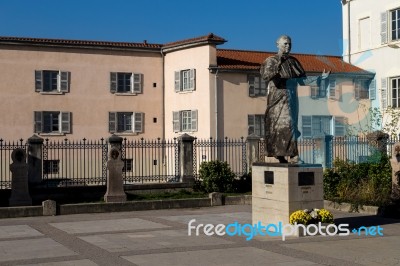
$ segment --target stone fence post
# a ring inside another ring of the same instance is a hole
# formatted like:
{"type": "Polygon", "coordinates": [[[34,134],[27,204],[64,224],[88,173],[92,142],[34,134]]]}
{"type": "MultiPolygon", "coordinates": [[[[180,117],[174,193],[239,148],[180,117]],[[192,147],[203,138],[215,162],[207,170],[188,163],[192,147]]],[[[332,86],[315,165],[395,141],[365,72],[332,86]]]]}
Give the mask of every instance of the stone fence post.
{"type": "Polygon", "coordinates": [[[257,136],[252,134],[253,135],[249,135],[246,140],[247,140],[247,172],[250,172],[251,167],[254,162],[258,162],[260,159],[259,143],[261,138],[257,136]]]}
{"type": "Polygon", "coordinates": [[[11,195],[9,199],[9,206],[32,206],[32,201],[31,197],[29,193],[28,178],[28,165],[26,162],[26,154],[25,150],[21,148],[18,148],[13,151],[11,155],[13,163],[10,164],[10,170],[12,174],[11,191],[11,195]]]}
{"type": "Polygon", "coordinates": [[[329,135],[326,135],[325,138],[325,151],[324,149],[325,155],[325,165],[323,165],[327,168],[332,168],[333,164],[333,142],[333,136],[329,135]]]}
{"type": "Polygon", "coordinates": [[[107,175],[107,189],[106,193],[104,197],[105,202],[125,202],[127,199],[123,186],[123,179],[122,172],[124,165],[124,163],[121,158],[122,152],[122,142],[123,138],[115,135],[112,135],[108,140],[111,146],[109,151],[107,165],[108,174],[107,175]]]}
{"type": "Polygon", "coordinates": [[[28,177],[29,183],[33,184],[37,184],[42,182],[43,172],[42,166],[43,164],[43,144],[44,140],[38,136],[34,135],[28,139],[28,177]]]}
{"type": "Polygon", "coordinates": [[[183,182],[190,182],[188,183],[194,182],[195,176],[194,178],[193,159],[193,147],[195,138],[187,134],[182,134],[178,139],[179,143],[179,147],[180,175],[180,181],[183,182]]]}

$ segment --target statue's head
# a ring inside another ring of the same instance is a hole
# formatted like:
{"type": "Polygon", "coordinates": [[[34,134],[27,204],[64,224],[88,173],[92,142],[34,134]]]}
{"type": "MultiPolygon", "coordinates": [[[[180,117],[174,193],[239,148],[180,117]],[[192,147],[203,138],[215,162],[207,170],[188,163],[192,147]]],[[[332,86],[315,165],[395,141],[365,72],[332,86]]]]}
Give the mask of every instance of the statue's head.
{"type": "Polygon", "coordinates": [[[278,38],[276,43],[278,48],[278,53],[283,54],[289,54],[291,50],[291,38],[287,35],[283,35],[278,38]]]}

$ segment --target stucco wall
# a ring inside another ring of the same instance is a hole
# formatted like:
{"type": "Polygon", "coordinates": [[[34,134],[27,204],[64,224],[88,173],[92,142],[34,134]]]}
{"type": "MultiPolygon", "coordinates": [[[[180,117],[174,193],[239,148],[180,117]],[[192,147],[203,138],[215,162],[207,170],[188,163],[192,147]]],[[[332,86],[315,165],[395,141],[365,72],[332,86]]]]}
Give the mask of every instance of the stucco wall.
{"type": "Polygon", "coordinates": [[[0,137],[4,139],[28,138],[34,134],[34,111],[67,111],[72,112],[72,133],[61,136],[43,135],[44,138],[92,139],[108,138],[108,111],[129,111],[145,113],[144,133],[137,136],[125,136],[129,138],[151,138],[162,137],[162,62],[161,55],[157,53],[131,52],[104,50],[63,49],[55,48],[48,49],[24,47],[1,47],[0,49],[0,66],[1,80],[0,87],[4,100],[0,106],[1,126],[0,137]],[[34,70],[61,70],[71,72],[70,92],[62,95],[47,95],[35,92],[34,70]],[[110,72],[133,72],[142,73],[144,77],[143,93],[136,96],[118,96],[110,93],[110,72]],[[153,123],[153,118],[157,118],[157,123],[153,123]],[[155,82],[157,87],[152,87],[155,82]]]}

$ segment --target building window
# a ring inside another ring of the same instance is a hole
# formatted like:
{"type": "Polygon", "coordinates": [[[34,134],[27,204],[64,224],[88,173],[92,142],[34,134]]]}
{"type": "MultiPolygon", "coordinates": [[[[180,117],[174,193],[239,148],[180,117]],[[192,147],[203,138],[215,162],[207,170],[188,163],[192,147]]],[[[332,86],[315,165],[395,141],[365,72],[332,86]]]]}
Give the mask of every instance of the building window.
{"type": "Polygon", "coordinates": [[[395,77],[397,78],[392,78],[390,79],[391,93],[392,104],[392,108],[400,108],[400,94],[399,96],[400,90],[400,77],[395,77]]]}
{"type": "Polygon", "coordinates": [[[319,116],[302,116],[302,134],[303,138],[307,138],[318,137],[328,135],[340,136],[344,136],[346,131],[346,119],[343,117],[319,116]]]}
{"type": "Polygon", "coordinates": [[[182,110],[184,111],[179,111],[173,112],[173,131],[176,132],[192,132],[197,131],[197,128],[198,114],[197,110],[182,110]]]}
{"type": "Polygon", "coordinates": [[[70,76],[70,72],[55,70],[35,70],[35,92],[52,93],[64,93],[69,91],[70,76]]]}
{"type": "Polygon", "coordinates": [[[66,133],[70,133],[71,129],[71,112],[47,111],[34,111],[34,125],[35,133],[54,133],[59,134],[66,133]]]}
{"type": "Polygon", "coordinates": [[[400,40],[400,9],[398,9],[390,11],[391,30],[391,40],[393,41],[400,40]]]}
{"type": "Polygon", "coordinates": [[[123,159],[124,165],[123,170],[121,171],[126,172],[132,172],[133,170],[133,159],[123,159]]]}
{"type": "Polygon", "coordinates": [[[188,70],[176,71],[175,74],[175,92],[190,91],[196,90],[195,89],[195,85],[196,81],[195,76],[196,76],[195,69],[186,69],[188,70]]]}
{"type": "Polygon", "coordinates": [[[144,123],[144,114],[139,112],[109,112],[109,132],[112,133],[118,132],[119,133],[143,133],[144,123]]]}
{"type": "Polygon", "coordinates": [[[372,80],[364,79],[356,79],[355,82],[354,87],[355,85],[355,99],[369,99],[369,89],[371,81],[372,80]]]}
{"type": "Polygon", "coordinates": [[[248,115],[248,135],[255,135],[260,137],[264,137],[265,133],[265,122],[264,115],[258,115],[254,114],[256,115],[248,115]]]}
{"type": "Polygon", "coordinates": [[[249,96],[251,97],[266,96],[266,87],[267,89],[266,81],[263,80],[260,75],[248,75],[248,86],[249,96]]]}
{"type": "Polygon", "coordinates": [[[43,164],[44,170],[43,168],[44,174],[59,174],[59,160],[44,160],[44,166],[43,164]]]}
{"type": "Polygon", "coordinates": [[[316,83],[318,84],[312,85],[310,87],[310,96],[312,99],[325,98],[329,83],[329,80],[328,82],[325,80],[321,80],[316,83]]]}
{"type": "Polygon", "coordinates": [[[142,93],[142,86],[143,88],[142,81],[143,79],[142,74],[137,73],[121,72],[111,72],[110,75],[110,92],[113,93],[132,93],[130,94],[142,93]]]}

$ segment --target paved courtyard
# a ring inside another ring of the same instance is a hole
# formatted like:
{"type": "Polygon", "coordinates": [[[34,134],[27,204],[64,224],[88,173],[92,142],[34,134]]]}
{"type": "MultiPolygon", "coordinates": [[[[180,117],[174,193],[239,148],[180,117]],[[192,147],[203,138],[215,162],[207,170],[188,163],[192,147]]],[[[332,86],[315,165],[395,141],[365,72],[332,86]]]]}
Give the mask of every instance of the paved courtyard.
{"type": "Polygon", "coordinates": [[[341,212],[333,212],[337,223],[348,223],[352,229],[362,226],[382,226],[384,236],[367,236],[354,234],[330,237],[324,236],[291,237],[283,242],[281,237],[258,236],[247,242],[244,236],[207,236],[202,233],[195,237],[195,229],[188,237],[188,222],[196,218],[196,223],[227,224],[237,222],[241,224],[251,223],[251,206],[246,205],[191,209],[156,210],[148,211],[69,215],[49,217],[36,217],[5,219],[0,220],[0,265],[163,265],[400,265],[400,220],[388,219],[360,214],[352,214],[341,212]]]}

